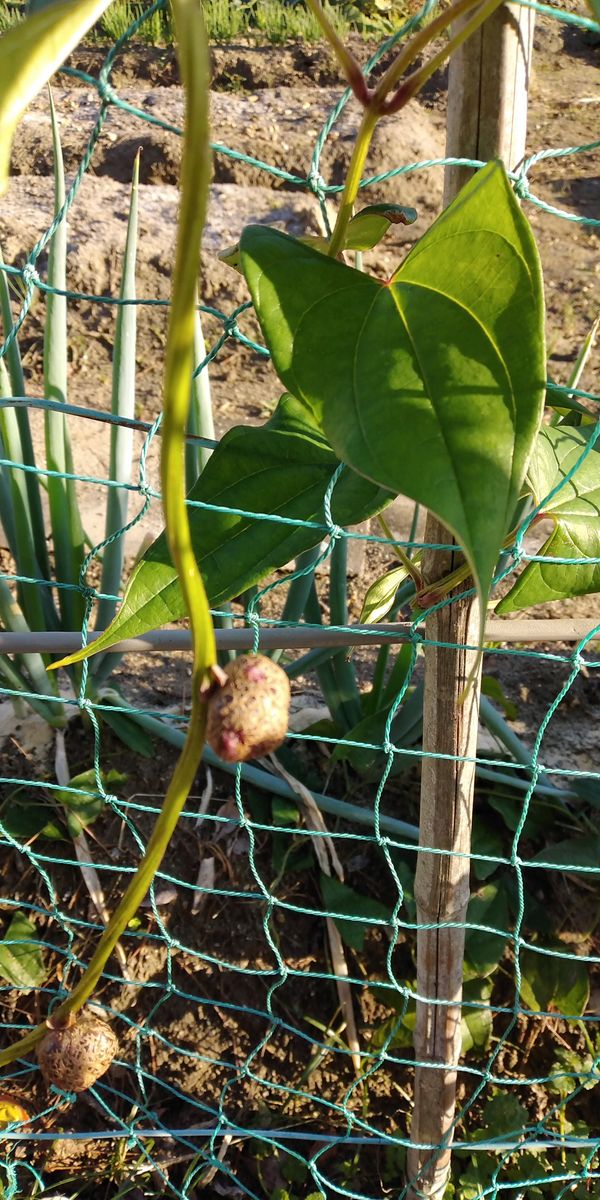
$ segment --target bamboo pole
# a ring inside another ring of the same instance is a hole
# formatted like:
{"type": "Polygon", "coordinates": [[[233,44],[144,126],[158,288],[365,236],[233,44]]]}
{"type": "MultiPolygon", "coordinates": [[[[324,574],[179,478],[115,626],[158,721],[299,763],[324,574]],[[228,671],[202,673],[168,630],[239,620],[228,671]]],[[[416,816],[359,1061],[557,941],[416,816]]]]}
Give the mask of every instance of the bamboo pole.
{"type": "MultiPolygon", "coordinates": [[[[358,624],[342,627],[299,625],[292,628],[285,625],[278,627],[266,626],[260,630],[261,650],[310,649],[358,646],[375,648],[385,644],[394,645],[411,641],[414,627],[409,621],[385,624],[358,624]]],[[[600,618],[552,618],[548,619],[489,619],[485,627],[485,641],[501,644],[579,643],[597,628],[600,643],[600,618]]],[[[82,648],[82,633],[75,631],[22,633],[0,630],[0,654],[42,653],[68,655],[82,648]]],[[[190,652],[191,636],[187,629],[167,629],[149,631],[138,637],[125,638],[111,647],[111,651],[123,654],[145,654],[149,652],[190,652]]],[[[242,652],[251,649],[254,642],[254,631],[248,628],[216,629],[217,648],[242,652]]],[[[103,635],[98,632],[90,632],[87,639],[90,646],[103,635]]]]}
{"type": "MultiPolygon", "coordinates": [[[[461,1013],[464,928],[447,928],[447,922],[464,924],[469,896],[469,859],[460,857],[470,851],[474,778],[474,762],[424,758],[422,769],[420,835],[415,884],[417,911],[417,1008],[414,1044],[416,1064],[414,1108],[407,1164],[409,1200],[443,1197],[450,1174],[457,1073],[461,1049],[461,1013]],[[446,857],[427,852],[433,849],[451,851],[446,857]]],[[[484,160],[501,157],[509,169],[516,166],[524,153],[534,13],[505,4],[458,51],[450,62],[446,155],[484,160]]],[[[466,681],[476,662],[476,651],[429,646],[425,650],[425,674],[423,750],[474,759],[476,751],[480,686],[471,688],[464,704],[462,694],[466,681]]],[[[476,601],[460,600],[428,618],[425,635],[429,641],[474,646],[480,618],[476,601]]],[[[428,585],[454,569],[453,551],[429,552],[423,560],[423,573],[428,585]]],[[[471,172],[466,168],[449,167],[446,172],[444,202],[448,205],[471,172]]],[[[438,520],[429,515],[424,541],[437,544],[449,536],[438,520]]]]}

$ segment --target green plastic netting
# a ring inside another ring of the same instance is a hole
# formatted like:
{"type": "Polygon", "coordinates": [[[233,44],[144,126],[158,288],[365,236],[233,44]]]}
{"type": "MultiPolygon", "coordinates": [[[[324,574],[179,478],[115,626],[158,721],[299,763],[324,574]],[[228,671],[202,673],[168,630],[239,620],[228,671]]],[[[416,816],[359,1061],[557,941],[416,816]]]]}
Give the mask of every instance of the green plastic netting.
{"type": "MultiPolygon", "coordinates": [[[[345,740],[346,804],[331,798],[321,751],[339,752],[340,737],[330,726],[292,731],[283,763],[291,774],[301,764],[329,828],[319,827],[286,777],[250,767],[235,770],[230,789],[225,776],[201,777],[147,901],[105,971],[96,1004],[110,1016],[122,1046],[116,1064],[83,1098],[43,1088],[35,1061],[18,1061],[3,1074],[3,1092],[26,1103],[32,1116],[3,1130],[0,1195],[198,1196],[303,1197],[404,1197],[413,1076],[415,902],[412,894],[418,832],[414,824],[420,729],[422,631],[414,627],[395,678],[401,682],[383,723],[345,740]],[[340,997],[345,986],[359,1024],[354,1046],[340,997]],[[343,958],[332,959],[331,922],[342,937],[343,958]],[[352,886],[336,876],[336,853],[352,886]]],[[[463,1199],[591,1197],[600,1193],[600,1138],[594,1114],[600,1077],[600,1033],[597,1028],[598,908],[600,772],[548,751],[562,736],[560,718],[582,678],[595,680],[600,663],[590,632],[574,648],[489,647],[489,660],[543,671],[553,697],[533,729],[531,751],[515,739],[477,757],[478,793],[488,798],[476,821],[471,868],[474,895],[467,920],[463,1037],[452,1181],[445,1195],[463,1199]]],[[[161,705],[148,686],[135,687],[136,659],[130,661],[131,700],[90,696],[84,671],[79,692],[62,701],[85,718],[90,773],[84,782],[54,782],[32,762],[27,778],[8,765],[1,777],[3,817],[17,795],[49,809],[92,806],[102,816],[86,846],[106,894],[118,896],[135,867],[161,803],[171,745],[180,745],[187,700],[178,677],[161,705]],[[115,714],[137,719],[137,729],[155,744],[150,767],[130,749],[122,781],[111,779],[112,763],[123,769],[108,727],[115,714]]],[[[77,978],[103,925],[88,903],[72,841],[16,831],[13,810],[2,832],[4,941],[0,946],[5,1033],[7,1043],[60,1002],[77,978]],[[33,951],[41,979],[19,987],[19,954],[30,971],[33,951]]],[[[172,124],[122,98],[110,75],[142,23],[163,6],[158,0],[116,41],[96,76],[64,68],[100,100],[97,118],[61,212],[22,264],[5,265],[8,280],[21,282],[21,301],[2,356],[20,334],[36,294],[58,293],[45,278],[45,253],[65,211],[75,204],[112,105],[173,132],[172,124]]],[[[236,606],[235,621],[250,628],[258,648],[263,627],[294,628],[283,604],[292,581],[307,578],[305,618],[316,627],[322,619],[313,571],[334,557],[339,580],[350,543],[393,547],[395,540],[371,531],[340,530],[330,516],[337,471],[323,493],[322,547],[236,606]]],[[[327,226],[328,200],[341,190],[322,176],[322,153],[350,98],[344,91],[322,128],[303,176],[218,144],[214,151],[316,198],[327,226]]],[[[542,148],[521,165],[514,186],[525,204],[564,220],[564,237],[575,221],[596,238],[600,220],[557,208],[536,195],[529,176],[542,159],[591,153],[600,142],[561,149],[542,148]]],[[[264,357],[267,352],[242,329],[246,302],[228,313],[200,306],[223,330],[195,371],[198,376],[236,342],[264,357]]],[[[148,454],[161,422],[139,414],[147,438],[125,489],[140,502],[129,529],[160,499],[147,471],[148,454]]],[[[86,555],[78,585],[58,580],[84,600],[84,634],[100,600],[95,570],[101,542],[86,555]]],[[[321,667],[320,686],[332,685],[330,654],[317,650],[284,659],[293,677],[321,667]]],[[[0,697],[45,708],[48,695],[22,689],[2,654],[0,697]]],[[[541,559],[525,542],[530,515],[499,572],[499,581],[522,563],[541,559]]],[[[439,172],[446,160],[400,163],[364,181],[364,189],[416,169],[439,172]]],[[[55,583],[18,574],[5,555],[1,586],[55,588],[55,583]]],[[[598,33],[593,20],[543,5],[530,5],[559,22],[598,33]]],[[[45,467],[3,456],[0,472],[48,477],[45,467]]],[[[58,474],[108,494],[115,481],[67,470],[58,474]]],[[[118,296],[66,291],[69,302],[119,306],[118,296]]],[[[375,54],[372,64],[434,7],[430,1],[375,54]]],[[[549,384],[594,406],[600,396],[549,384]]],[[[70,423],[85,420],[80,406],[64,404],[70,423]]],[[[48,408],[48,401],[32,398],[20,411],[48,408]]],[[[359,660],[372,675],[374,656],[361,649],[359,660]]],[[[346,628],[343,603],[331,623],[346,628]]],[[[412,530],[404,548],[423,547],[412,530]]],[[[272,519],[231,507],[229,513],[272,519]]],[[[137,306],[165,303],[146,297],[137,306]]]]}

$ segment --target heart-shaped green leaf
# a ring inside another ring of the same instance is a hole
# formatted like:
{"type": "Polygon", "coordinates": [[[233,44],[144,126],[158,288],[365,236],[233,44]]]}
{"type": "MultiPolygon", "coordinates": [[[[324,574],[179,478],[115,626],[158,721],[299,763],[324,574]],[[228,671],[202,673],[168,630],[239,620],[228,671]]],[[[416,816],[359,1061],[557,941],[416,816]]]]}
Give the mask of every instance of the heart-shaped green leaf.
{"type": "Polygon", "coordinates": [[[463,969],[463,978],[468,979],[488,976],[496,970],[504,953],[508,938],[508,900],[501,880],[488,883],[480,888],[471,896],[467,913],[467,930],[465,940],[465,953],[463,969]]]}
{"type": "Polygon", "coordinates": [[[108,6],[111,0],[63,0],[63,2],[43,7],[4,34],[0,41],[0,192],[4,191],[8,175],[12,140],[17,123],[26,107],[108,6]]]}
{"type": "MultiPolygon", "coordinates": [[[[224,603],[321,540],[324,534],[323,498],[338,463],[307,407],[290,396],[283,396],[272,418],[262,427],[239,426],[227,432],[187,498],[200,506],[189,508],[193,544],[199,560],[210,603],[214,606],[224,603]]],[[[109,627],[91,646],[66,658],[63,663],[76,662],[108,648],[123,638],[140,636],[148,630],[180,618],[184,613],[180,589],[163,532],[150,547],[131,575],[121,609],[109,627]]],[[[332,517],[340,525],[357,524],[384,507],[391,498],[390,494],[349,470],[343,472],[332,494],[332,517]]]]}
{"type": "Polygon", "coordinates": [[[356,213],[350,221],[343,242],[343,249],[366,251],[378,245],[393,224],[411,225],[417,220],[417,213],[415,209],[397,205],[381,203],[370,205],[356,213]]]}
{"type": "MultiPolygon", "coordinates": [[[[386,761],[386,755],[382,747],[389,714],[394,697],[390,697],[386,705],[376,712],[366,716],[344,737],[338,740],[332,755],[331,762],[347,761],[355,770],[366,778],[375,779],[380,777],[386,761]]],[[[410,749],[416,745],[422,734],[423,684],[419,683],[404,702],[393,719],[390,731],[390,740],[399,749],[410,749]]],[[[414,764],[414,758],[409,755],[397,754],[388,773],[393,777],[410,769],[414,764]]]]}
{"type": "Polygon", "coordinates": [[[492,988],[491,982],[487,979],[476,978],[466,981],[463,986],[463,998],[464,1004],[461,1025],[462,1038],[461,1053],[465,1054],[472,1050],[481,1052],[487,1050],[493,1030],[493,1015],[490,1003],[492,988]],[[481,1000],[481,1005],[474,1006],[481,1000]]]}
{"type": "MultiPolygon", "coordinates": [[[[98,791],[96,770],[92,768],[71,778],[68,787],[54,789],[53,800],[64,807],[67,827],[70,836],[75,839],[99,817],[105,808],[105,797],[98,791]]],[[[126,781],[127,776],[113,769],[107,772],[100,772],[103,788],[126,781]]]]}
{"type": "Polygon", "coordinates": [[[377,900],[358,893],[334,877],[321,872],[320,879],[321,894],[325,907],[336,914],[334,921],[343,939],[353,950],[363,950],[366,932],[373,920],[379,924],[390,922],[390,910],[377,900]],[[343,920],[344,916],[355,919],[343,920]]]}
{"type": "Polygon", "coordinates": [[[371,584],[365,595],[360,616],[361,623],[376,623],[382,620],[391,610],[399,587],[408,576],[408,570],[404,565],[392,569],[371,584]]]}
{"type": "MultiPolygon", "coordinates": [[[[342,244],[342,250],[366,251],[375,247],[383,238],[393,224],[410,225],[416,221],[417,213],[415,209],[397,205],[381,203],[368,206],[353,216],[348,225],[342,244]]],[[[242,274],[240,243],[226,247],[217,257],[237,272],[242,274]]],[[[307,235],[299,239],[301,243],[327,255],[329,241],[326,237],[319,235],[307,235]]]]}
{"type": "Polygon", "coordinates": [[[413,249],[391,280],[383,282],[333,260],[272,229],[252,225],[241,235],[242,264],[277,372],[288,388],[309,404],[339,459],[377,483],[431,508],[462,543],[482,597],[487,596],[495,564],[516,504],[542,414],[545,374],[541,272],[535,244],[501,164],[492,163],[477,174],[413,249]]]}
{"type": "Polygon", "coordinates": [[[22,990],[29,990],[43,983],[47,973],[43,962],[40,943],[35,925],[19,910],[14,915],[4,937],[0,943],[0,976],[16,987],[22,990]]]}
{"type": "MultiPolygon", "coordinates": [[[[600,453],[592,448],[571,479],[546,504],[545,499],[561,482],[582,456],[593,431],[592,427],[543,427],[540,432],[528,474],[528,479],[536,505],[543,505],[543,511],[555,520],[555,528],[539,554],[564,559],[600,559],[600,453]]],[[[600,591],[600,562],[553,562],[533,561],[528,564],[507,595],[496,608],[496,613],[505,613],[539,604],[600,591]]]]}
{"type": "Polygon", "coordinates": [[[527,1125],[529,1120],[528,1111],[521,1105],[516,1096],[499,1091],[488,1100],[483,1110],[482,1119],[484,1126],[488,1129],[492,1130],[495,1136],[511,1134],[520,1134],[527,1125]]]}
{"type": "Polygon", "coordinates": [[[547,947],[523,951],[520,958],[522,971],[520,993],[524,1005],[533,1011],[557,1011],[571,1020],[581,1015],[585,1011],[589,997],[590,986],[587,964],[569,953],[569,949],[562,941],[552,941],[547,947]]]}
{"type": "Polygon", "coordinates": [[[545,847],[531,858],[531,862],[555,865],[562,873],[567,872],[577,873],[579,868],[583,868],[585,872],[598,869],[600,862],[600,836],[593,836],[587,835],[579,837],[566,839],[545,847]]]}

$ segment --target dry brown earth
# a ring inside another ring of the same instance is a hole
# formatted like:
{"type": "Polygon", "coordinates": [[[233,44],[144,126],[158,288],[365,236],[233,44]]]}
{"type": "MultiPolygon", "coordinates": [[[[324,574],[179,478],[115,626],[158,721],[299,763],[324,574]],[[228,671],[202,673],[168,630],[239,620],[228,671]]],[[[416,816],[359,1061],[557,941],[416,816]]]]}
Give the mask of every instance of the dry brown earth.
{"type": "MultiPolygon", "coordinates": [[[[177,945],[172,953],[159,941],[145,945],[128,941],[130,975],[149,986],[132,997],[132,988],[115,985],[104,994],[115,1011],[124,1011],[134,1023],[125,1040],[124,1055],[131,1056],[138,1036],[143,1068],[191,1096],[216,1105],[223,1080],[236,1074],[212,1060],[241,1062],[264,1027],[253,1014],[231,1016],[230,1003],[263,1008],[271,976],[249,980],[240,973],[250,964],[256,972],[272,970],[258,905],[229,902],[218,892],[209,902],[202,922],[189,921],[189,896],[204,843],[188,823],[173,839],[164,870],[180,881],[178,901],[160,913],[177,945]],[[173,967],[176,994],[164,989],[167,959],[173,967]],[[158,1035],[147,1037],[147,1019],[158,1035]]],[[[141,121],[132,111],[112,107],[69,217],[69,287],[90,297],[70,305],[70,400],[108,408],[115,310],[92,299],[118,294],[129,180],[137,147],[142,146],[138,294],[142,299],[167,300],[173,256],[180,141],[175,134],[141,121]]],[[[214,48],[213,139],[300,178],[309,174],[315,138],[341,90],[330,58],[315,47],[258,48],[244,45],[214,48]]],[[[218,152],[205,240],[203,302],[228,313],[246,297],[245,284],[216,258],[249,221],[265,221],[297,234],[320,230],[316,199],[283,178],[218,152]]],[[[530,152],[591,142],[598,136],[597,51],[582,32],[542,19],[538,26],[529,129],[530,152]]],[[[550,216],[527,204],[546,272],[550,371],[563,382],[598,308],[598,230],[550,216]]],[[[50,125],[46,99],[40,96],[18,130],[9,195],[3,200],[1,240],[7,262],[23,262],[52,216],[50,125]]],[[[265,420],[280,388],[268,363],[229,341],[211,370],[217,429],[265,420]]],[[[444,155],[445,81],[440,76],[406,114],[384,126],[368,166],[372,174],[444,155]]],[[[327,968],[320,922],[294,914],[296,920],[276,925],[285,962],[307,975],[284,993],[280,1011],[301,1028],[308,1013],[328,1022],[337,1005],[335,994],[310,970],[327,968]]],[[[542,757],[549,764],[597,770],[600,744],[600,682],[597,671],[582,675],[552,724],[542,757]]],[[[182,96],[172,53],[139,49],[118,59],[112,80],[120,100],[175,127],[182,123],[182,96]]],[[[440,210],[442,170],[438,167],[409,173],[369,191],[368,196],[414,205],[420,214],[416,227],[394,234],[367,262],[368,269],[387,274],[440,210]]],[[[597,151],[540,163],[529,175],[533,193],[579,217],[600,216],[597,151]]],[[[515,727],[530,743],[567,670],[543,660],[493,660],[520,712],[515,727]]],[[[186,702],[190,688],[186,664],[163,655],[148,661],[126,660],[116,679],[129,696],[152,710],[186,702]]],[[[60,76],[54,89],[68,174],[75,172],[96,118],[99,95],[77,79],[60,76]]],[[[152,419],[159,412],[165,331],[165,308],[150,307],[139,312],[137,415],[152,419]]],[[[155,758],[137,763],[103,731],[103,761],[126,769],[130,800],[159,803],[172,765],[172,753],[157,747],[155,758]]],[[[370,1117],[388,1127],[405,1122],[407,1071],[379,1073],[369,1096],[370,1117]]],[[[221,891],[253,889],[245,842],[230,831],[213,845],[221,891]]],[[[106,818],[95,855],[116,865],[105,876],[107,889],[119,893],[117,867],[130,871],[139,851],[120,824],[106,818]]],[[[311,1047],[281,1029],[273,1040],[269,1065],[272,1077],[298,1082],[307,1066],[311,1047]]],[[[329,183],[341,183],[359,114],[349,105],[327,144],[319,170],[329,183]]],[[[100,477],[106,474],[108,438],[80,421],[71,421],[76,470],[100,477]]],[[[258,1081],[230,1094],[230,1111],[244,1115],[269,1099],[276,1120],[290,1121],[303,1114],[301,1102],[278,1110],[279,1099],[258,1081]]],[[[38,298],[23,330],[25,364],[32,394],[39,394],[43,303],[38,298]]],[[[314,1098],[340,1100],[353,1075],[328,1056],[309,1079],[314,1098]]],[[[362,856],[358,846],[347,877],[356,886],[370,874],[374,894],[390,885],[381,858],[362,856]]],[[[94,539],[102,535],[105,489],[88,483],[80,488],[87,530],[94,539]]],[[[197,1111],[162,1092],[151,1080],[150,1102],[170,1125],[197,1119],[197,1111]]],[[[384,553],[369,551],[350,586],[354,616],[368,581],[388,562],[384,553]]],[[[383,1016],[373,998],[361,989],[358,1003],[361,1037],[368,1038],[383,1016]]],[[[79,725],[68,734],[72,770],[90,767],[90,744],[79,725]]],[[[55,878],[65,905],[82,904],[75,870],[57,868],[55,878]]],[[[402,812],[415,793],[414,780],[392,785],[385,797],[390,811],[402,812]]],[[[20,757],[12,744],[10,765],[31,777],[45,758],[41,745],[20,757]]],[[[379,933],[368,939],[364,969],[373,974],[384,960],[385,944],[379,933]]],[[[294,878],[293,904],[311,909],[312,875],[294,878]]],[[[75,1118],[88,1131],[105,1124],[107,1116],[82,1103],[75,1118]]],[[[16,857],[6,870],[6,896],[28,886],[16,857]]],[[[102,53],[80,52],[74,66],[97,74],[102,53]]],[[[145,532],[162,524],[157,505],[129,545],[131,554],[145,532]]],[[[596,613],[596,597],[564,606],[564,613],[596,613]]],[[[583,383],[600,393],[597,357],[583,383]]],[[[271,866],[266,838],[257,848],[266,877],[271,866]]],[[[209,344],[220,334],[220,324],[209,317],[205,328],[209,344]]],[[[399,506],[393,518],[396,529],[405,529],[406,510],[399,506]]],[[[151,821],[144,813],[136,818],[145,837],[151,821]]],[[[408,952],[400,947],[400,969],[409,971],[408,952]]],[[[151,934],[158,930],[150,912],[142,918],[151,934]]],[[[40,422],[33,418],[38,448],[43,444],[40,422]]],[[[255,334],[256,326],[245,316],[243,331],[255,334]]],[[[57,1148],[54,1171],[67,1161],[57,1148]]],[[[132,1111],[124,1101],[120,1115],[125,1122],[132,1111]]],[[[149,463],[150,480],[156,481],[156,459],[149,463]]]]}
{"type": "MultiPolygon", "coordinates": [[[[138,48],[118,57],[112,76],[114,92],[127,108],[112,105],[69,217],[68,287],[91,296],[116,296],[119,284],[130,176],[136,149],[142,146],[138,294],[141,299],[165,301],[169,296],[181,141],[176,134],[142,120],[136,111],[173,127],[181,127],[183,104],[173,52],[138,48]]],[[[214,48],[213,140],[302,180],[309,174],[316,137],[341,93],[334,64],[322,48],[298,46],[270,48],[243,45],[214,48]]],[[[218,260],[217,253],[237,239],[244,225],[259,220],[296,234],[320,231],[321,214],[315,197],[280,176],[217,150],[203,265],[203,301],[227,314],[247,297],[244,281],[218,260]]],[[[587,144],[597,137],[597,50],[586,33],[547,19],[538,20],[529,120],[528,152],[587,144]]],[[[564,381],[598,309],[598,229],[553,217],[527,204],[546,274],[549,368],[553,379],[564,381]]],[[[52,157],[48,104],[41,95],[26,115],[17,135],[10,192],[3,202],[2,241],[7,262],[23,261],[52,218],[52,157]]],[[[210,370],[218,434],[236,422],[258,423],[267,417],[281,389],[268,363],[230,340],[210,370]]],[[[441,74],[406,112],[382,126],[367,166],[371,175],[444,155],[445,81],[441,74]]],[[[70,304],[70,400],[108,407],[115,309],[89,299],[70,304]]],[[[410,171],[364,192],[365,197],[413,204],[420,216],[413,228],[396,227],[385,244],[366,258],[368,269],[386,276],[441,209],[442,168],[410,171]]],[[[530,188],[535,195],[579,218],[599,216],[598,151],[542,161],[530,171],[530,188]]],[[[77,78],[61,75],[54,88],[68,177],[73,177],[99,112],[99,94],[77,78]]],[[[165,329],[165,307],[139,308],[137,415],[150,420],[159,412],[165,329]]],[[[348,162],[359,113],[352,101],[334,124],[318,167],[326,182],[340,185],[348,162]]],[[[80,419],[71,421],[77,470],[102,478],[107,470],[108,436],[80,419]]],[[[34,395],[39,386],[43,305],[38,299],[22,333],[26,366],[34,395]]],[[[87,528],[93,539],[103,534],[104,490],[90,484],[80,486],[87,528]]],[[[371,574],[381,569],[382,554],[372,551],[352,587],[353,604],[358,604],[371,574]]],[[[144,524],[136,527],[127,544],[133,554],[144,535],[161,527],[161,509],[154,503],[144,524]]],[[[97,75],[103,59],[102,50],[80,51],[72,65],[97,75]]],[[[600,370],[596,353],[582,384],[600,392],[600,370]]],[[[567,604],[564,612],[594,613],[595,598],[567,604]]],[[[391,525],[406,532],[406,506],[398,502],[391,525]]],[[[210,345],[221,332],[220,323],[208,316],[205,332],[210,345]]],[[[246,334],[256,335],[256,323],[246,314],[239,323],[246,334]]],[[[149,480],[156,482],[156,454],[149,461],[149,480]]],[[[35,415],[36,442],[41,445],[41,423],[35,415]]],[[[528,680],[519,684],[522,694],[531,694],[528,680]]],[[[45,255],[37,264],[44,277],[45,255]]]]}

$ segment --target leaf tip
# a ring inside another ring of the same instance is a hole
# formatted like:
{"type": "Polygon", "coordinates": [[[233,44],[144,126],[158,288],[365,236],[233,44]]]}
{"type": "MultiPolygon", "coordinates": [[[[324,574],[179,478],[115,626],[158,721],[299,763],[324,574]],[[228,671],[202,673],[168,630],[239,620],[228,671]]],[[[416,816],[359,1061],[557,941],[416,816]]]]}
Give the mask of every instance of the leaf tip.
{"type": "Polygon", "coordinates": [[[59,660],[47,665],[47,671],[53,671],[70,666],[86,657],[86,653],[89,649],[89,646],[66,656],[59,660]]]}

